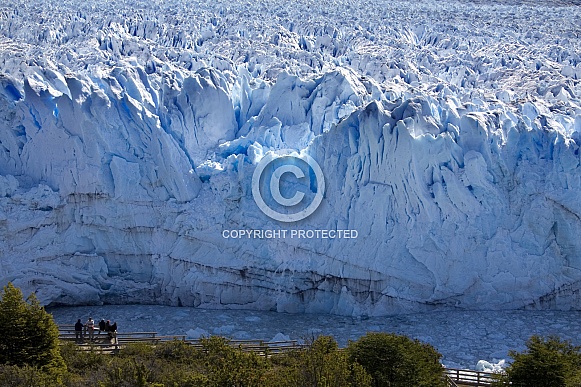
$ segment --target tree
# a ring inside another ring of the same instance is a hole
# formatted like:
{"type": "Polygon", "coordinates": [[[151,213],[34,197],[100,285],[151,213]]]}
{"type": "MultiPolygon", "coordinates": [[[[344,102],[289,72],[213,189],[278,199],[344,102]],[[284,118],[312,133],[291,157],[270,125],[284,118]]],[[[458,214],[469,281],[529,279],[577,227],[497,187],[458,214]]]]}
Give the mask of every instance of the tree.
{"type": "Polygon", "coordinates": [[[546,338],[534,335],[526,343],[526,350],[522,352],[510,351],[509,354],[514,360],[506,369],[498,385],[509,385],[517,387],[539,386],[548,387],[566,387],[581,386],[581,347],[574,346],[568,341],[562,340],[554,335],[546,338]]]}
{"type": "Polygon", "coordinates": [[[405,336],[385,333],[368,333],[355,342],[350,342],[347,349],[351,361],[359,364],[372,376],[375,387],[382,387],[386,386],[393,387],[402,386],[429,387],[444,386],[443,378],[443,368],[439,361],[441,356],[431,345],[422,343],[417,340],[413,340],[405,336]]]}
{"type": "Polygon", "coordinates": [[[66,367],[59,350],[59,335],[58,328],[51,315],[47,313],[33,294],[24,300],[22,292],[10,282],[3,290],[0,301],[0,353],[0,364],[8,365],[37,367],[44,371],[57,372],[65,371],[66,367]]]}

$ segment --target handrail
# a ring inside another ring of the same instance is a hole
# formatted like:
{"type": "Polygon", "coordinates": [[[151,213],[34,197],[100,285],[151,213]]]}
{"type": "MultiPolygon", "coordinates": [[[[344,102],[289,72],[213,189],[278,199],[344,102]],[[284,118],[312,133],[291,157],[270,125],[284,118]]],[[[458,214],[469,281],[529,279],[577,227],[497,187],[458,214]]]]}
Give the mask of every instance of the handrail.
{"type": "MultiPolygon", "coordinates": [[[[297,340],[280,341],[270,342],[256,339],[252,340],[234,340],[227,341],[230,346],[237,347],[246,352],[256,352],[262,355],[267,356],[269,352],[271,354],[300,349],[304,348],[304,345],[299,344],[297,340]]],[[[111,346],[115,345],[132,343],[145,342],[158,343],[164,341],[178,340],[194,346],[201,346],[202,342],[198,339],[187,339],[186,335],[158,335],[158,332],[117,332],[115,336],[115,344],[112,343],[111,346]]],[[[76,341],[76,335],[72,325],[63,324],[59,326],[59,338],[64,341],[76,341]]],[[[96,331],[94,335],[94,340],[100,340],[102,336],[96,331]]],[[[80,345],[87,345],[83,341],[80,345]]],[[[83,332],[83,336],[86,336],[86,332],[83,332]]],[[[94,342],[90,344],[98,344],[94,342]]]]}
{"type": "Polygon", "coordinates": [[[463,369],[445,368],[444,373],[454,382],[464,385],[474,386],[478,387],[483,386],[490,386],[494,380],[494,373],[488,372],[476,371],[463,369]]]}

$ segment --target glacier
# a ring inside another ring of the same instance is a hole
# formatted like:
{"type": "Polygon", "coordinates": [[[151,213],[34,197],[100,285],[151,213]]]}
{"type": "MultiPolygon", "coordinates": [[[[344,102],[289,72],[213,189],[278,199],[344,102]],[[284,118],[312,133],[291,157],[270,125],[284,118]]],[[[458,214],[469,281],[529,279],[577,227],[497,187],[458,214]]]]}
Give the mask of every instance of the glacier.
{"type": "Polygon", "coordinates": [[[0,284],[12,281],[26,293],[35,292],[44,305],[152,304],[351,315],[379,315],[439,309],[579,309],[581,305],[581,136],[581,31],[578,26],[581,10],[570,2],[478,1],[324,1],[318,4],[303,0],[287,4],[277,2],[91,1],[26,1],[0,2],[0,284]],[[310,155],[322,167],[326,188],[320,207],[309,218],[287,225],[264,216],[252,197],[252,177],[258,163],[271,150],[290,149],[310,155]],[[224,230],[355,230],[358,238],[224,238],[224,230]]]}

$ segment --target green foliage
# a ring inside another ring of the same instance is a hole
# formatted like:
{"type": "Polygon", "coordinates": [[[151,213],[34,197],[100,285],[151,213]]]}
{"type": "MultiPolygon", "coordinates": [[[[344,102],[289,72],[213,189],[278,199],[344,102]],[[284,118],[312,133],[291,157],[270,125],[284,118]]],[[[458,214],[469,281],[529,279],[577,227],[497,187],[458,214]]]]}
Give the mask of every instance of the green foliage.
{"type": "Polygon", "coordinates": [[[61,385],[61,381],[59,376],[41,370],[36,367],[32,367],[27,365],[22,366],[10,365],[0,366],[0,386],[5,387],[52,387],[61,385]]]}
{"type": "Polygon", "coordinates": [[[371,387],[371,378],[359,364],[351,364],[345,351],[339,350],[337,343],[331,336],[320,336],[309,345],[307,349],[293,352],[278,356],[272,358],[275,372],[268,376],[272,386],[291,387],[301,386],[316,387],[371,387]]]}
{"type": "Polygon", "coordinates": [[[138,361],[134,359],[121,358],[112,364],[105,370],[106,376],[104,380],[99,383],[99,387],[149,387],[151,371],[142,361],[138,361]]]}
{"type": "Polygon", "coordinates": [[[373,378],[374,386],[379,387],[387,386],[392,387],[402,386],[429,387],[445,386],[442,379],[443,369],[439,361],[441,355],[431,346],[404,336],[385,333],[369,333],[355,342],[350,342],[347,349],[351,362],[360,364],[373,378]]]}
{"type": "Polygon", "coordinates": [[[66,364],[69,371],[76,374],[83,375],[89,374],[90,372],[106,365],[108,359],[103,354],[97,351],[79,351],[77,344],[70,342],[64,342],[61,346],[61,354],[66,364]]]}
{"type": "Polygon", "coordinates": [[[10,283],[4,288],[0,301],[0,344],[0,364],[38,367],[43,370],[58,374],[65,370],[65,364],[59,351],[58,328],[51,315],[47,313],[33,294],[25,301],[20,290],[10,283]]]}
{"type": "Polygon", "coordinates": [[[254,353],[247,353],[238,348],[231,347],[227,340],[219,337],[213,337],[202,341],[202,349],[198,349],[184,342],[174,341],[153,345],[146,343],[128,344],[116,355],[103,355],[96,352],[84,352],[70,353],[67,345],[63,352],[70,369],[77,378],[69,377],[67,385],[74,386],[81,385],[78,380],[85,380],[87,384],[102,387],[173,387],[268,386],[265,380],[265,375],[269,365],[269,360],[254,353]],[[103,359],[98,362],[96,358],[103,359]]]}
{"type": "MultiPolygon", "coordinates": [[[[373,378],[367,372],[363,366],[356,362],[350,364],[350,369],[351,373],[350,378],[350,385],[353,387],[369,387],[373,386],[373,378]]],[[[348,357],[345,358],[348,359],[348,357]]]]}
{"type": "Polygon", "coordinates": [[[345,386],[349,376],[349,371],[346,365],[338,351],[338,346],[335,340],[329,336],[320,336],[313,342],[307,350],[302,352],[299,381],[300,385],[311,386],[329,387],[334,386],[345,386]]]}
{"type": "Polygon", "coordinates": [[[166,342],[160,343],[155,349],[154,353],[156,358],[164,359],[170,362],[185,363],[191,362],[191,360],[200,357],[200,351],[186,342],[179,340],[174,340],[166,342]]]}
{"type": "Polygon", "coordinates": [[[205,367],[208,372],[208,378],[211,386],[224,387],[237,386],[235,387],[250,386],[263,386],[266,380],[265,376],[269,365],[267,359],[253,352],[244,352],[239,348],[235,348],[230,345],[226,339],[216,336],[201,340],[203,352],[205,353],[205,367]]]}
{"type": "Polygon", "coordinates": [[[534,335],[526,343],[527,349],[521,353],[514,351],[508,353],[514,360],[506,369],[506,374],[500,377],[497,386],[508,385],[519,387],[539,386],[548,387],[574,387],[581,386],[581,347],[573,346],[569,341],[565,341],[553,336],[545,338],[534,335]]]}
{"type": "MultiPolygon", "coordinates": [[[[149,344],[135,344],[125,346],[118,355],[103,355],[79,352],[77,357],[71,355],[67,346],[62,350],[70,369],[89,385],[95,385],[101,387],[127,387],[131,386],[150,387],[158,386],[169,387],[340,387],[370,387],[378,384],[372,378],[365,367],[364,357],[360,364],[352,359],[350,352],[339,349],[335,340],[331,337],[321,336],[312,342],[307,348],[265,357],[253,352],[245,352],[240,348],[233,347],[227,339],[219,337],[202,338],[200,349],[179,341],[163,343],[154,346],[149,344]],[[103,364],[94,357],[95,355],[105,359],[103,364]]],[[[420,369],[417,367],[405,375],[411,379],[399,385],[440,386],[440,378],[430,379],[419,371],[419,376],[412,373],[420,369]]],[[[407,339],[423,350],[431,349],[426,356],[433,363],[437,361],[438,355],[432,348],[407,339]]],[[[78,379],[69,378],[67,386],[75,387],[80,385],[78,379]]],[[[442,371],[440,367],[436,362],[436,368],[440,376],[442,371]]]]}
{"type": "Polygon", "coordinates": [[[118,356],[121,358],[133,359],[144,360],[153,360],[155,357],[155,347],[148,343],[143,342],[141,343],[130,343],[124,346],[123,351],[120,351],[118,356]]]}
{"type": "MultiPolygon", "coordinates": [[[[300,357],[301,363],[299,369],[298,385],[305,386],[332,387],[347,387],[352,385],[351,368],[349,363],[347,354],[338,350],[338,346],[335,340],[329,336],[320,336],[311,344],[307,350],[302,352],[300,357]]],[[[356,368],[356,379],[365,385],[365,377],[361,380],[361,368],[356,368]]]]}

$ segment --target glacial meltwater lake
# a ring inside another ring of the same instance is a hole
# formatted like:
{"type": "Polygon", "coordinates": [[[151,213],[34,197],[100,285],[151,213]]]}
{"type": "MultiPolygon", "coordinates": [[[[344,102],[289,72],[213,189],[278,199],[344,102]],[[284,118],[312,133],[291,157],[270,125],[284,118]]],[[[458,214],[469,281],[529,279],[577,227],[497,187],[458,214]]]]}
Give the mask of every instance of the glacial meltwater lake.
{"type": "Polygon", "coordinates": [[[527,339],[533,334],[546,335],[556,335],[581,345],[581,311],[443,311],[380,317],[352,317],[310,314],[288,314],[272,312],[239,310],[215,310],[179,307],[140,305],[107,305],[101,306],[58,307],[48,309],[58,324],[74,324],[79,317],[84,322],[90,317],[98,321],[102,318],[118,322],[119,331],[156,331],[164,335],[187,335],[191,338],[212,335],[219,335],[235,339],[258,339],[267,340],[286,338],[293,340],[303,340],[322,335],[333,335],[341,346],[345,346],[349,340],[355,340],[367,332],[375,331],[392,332],[409,336],[431,344],[443,355],[442,363],[448,367],[475,369],[477,362],[482,359],[495,364],[504,359],[509,360],[508,353],[510,349],[523,350],[527,339]]]}

